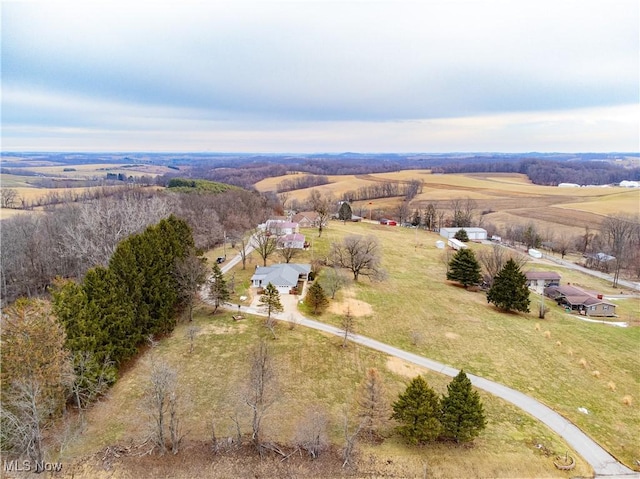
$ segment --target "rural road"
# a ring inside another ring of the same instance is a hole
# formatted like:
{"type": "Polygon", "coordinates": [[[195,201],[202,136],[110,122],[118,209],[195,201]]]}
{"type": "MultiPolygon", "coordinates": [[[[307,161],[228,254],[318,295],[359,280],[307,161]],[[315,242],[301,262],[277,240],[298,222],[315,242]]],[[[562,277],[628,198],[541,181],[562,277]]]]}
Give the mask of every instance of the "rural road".
{"type": "MultiPolygon", "coordinates": [[[[546,425],[564,439],[593,468],[596,478],[610,478],[640,479],[640,473],[635,472],[618,461],[592,439],[572,423],[556,412],[533,398],[501,384],[470,374],[466,374],[474,386],[507,401],[523,410],[546,425]]],[[[459,370],[438,362],[394,347],[365,336],[354,334],[349,339],[353,342],[439,373],[452,377],[458,374],[459,370]]],[[[296,296],[283,296],[281,300],[284,307],[284,312],[273,316],[280,320],[296,324],[341,337],[345,335],[343,329],[304,317],[297,309],[296,296]]],[[[257,299],[249,306],[228,305],[230,309],[239,310],[247,314],[266,316],[256,305],[257,299]]],[[[223,272],[227,272],[241,260],[239,254],[223,266],[223,272]]]]}

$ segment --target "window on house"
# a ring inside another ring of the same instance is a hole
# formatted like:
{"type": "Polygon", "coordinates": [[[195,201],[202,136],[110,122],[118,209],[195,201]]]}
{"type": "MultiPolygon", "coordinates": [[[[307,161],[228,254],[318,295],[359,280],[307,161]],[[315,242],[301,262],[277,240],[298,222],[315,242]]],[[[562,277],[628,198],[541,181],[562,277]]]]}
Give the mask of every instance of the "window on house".
{"type": "Polygon", "coordinates": [[[595,311],[596,307],[594,306],[590,306],[590,310],[593,311],[595,311]]]}
{"type": "Polygon", "coordinates": [[[606,311],[610,308],[609,307],[608,305],[603,305],[603,310],[606,311]]]}

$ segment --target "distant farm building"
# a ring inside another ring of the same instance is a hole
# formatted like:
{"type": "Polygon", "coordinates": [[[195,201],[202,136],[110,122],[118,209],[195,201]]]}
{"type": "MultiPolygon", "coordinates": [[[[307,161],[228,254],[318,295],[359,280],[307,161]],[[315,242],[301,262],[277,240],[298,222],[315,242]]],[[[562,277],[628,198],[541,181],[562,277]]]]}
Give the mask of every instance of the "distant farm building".
{"type": "Polygon", "coordinates": [[[440,236],[441,236],[447,239],[453,238],[459,230],[464,229],[466,232],[470,241],[481,241],[487,239],[487,232],[485,229],[476,227],[467,227],[463,228],[459,227],[449,227],[445,228],[440,228],[440,236]]]}
{"type": "Polygon", "coordinates": [[[619,183],[620,188],[621,187],[632,188],[639,188],[640,186],[640,182],[636,181],[632,181],[624,180],[619,183]]]}
{"type": "Polygon", "coordinates": [[[560,183],[559,182],[558,187],[565,188],[579,188],[580,186],[579,184],[571,183],[560,183]]]}
{"type": "Polygon", "coordinates": [[[543,293],[545,288],[552,286],[559,286],[559,282],[562,276],[558,273],[553,271],[528,271],[524,273],[527,279],[527,284],[529,288],[540,294],[543,293]]]}
{"type": "Polygon", "coordinates": [[[304,281],[306,281],[311,270],[311,264],[286,264],[282,263],[266,267],[257,267],[255,272],[251,279],[252,287],[260,288],[264,288],[270,283],[274,285],[280,294],[290,294],[296,291],[301,293],[304,281]]]}
{"type": "Polygon", "coordinates": [[[551,286],[544,289],[544,294],[553,299],[560,305],[564,307],[569,311],[575,311],[582,315],[600,317],[614,317],[616,305],[604,300],[603,295],[593,291],[587,291],[575,286],[569,285],[565,286],[551,286]]]}

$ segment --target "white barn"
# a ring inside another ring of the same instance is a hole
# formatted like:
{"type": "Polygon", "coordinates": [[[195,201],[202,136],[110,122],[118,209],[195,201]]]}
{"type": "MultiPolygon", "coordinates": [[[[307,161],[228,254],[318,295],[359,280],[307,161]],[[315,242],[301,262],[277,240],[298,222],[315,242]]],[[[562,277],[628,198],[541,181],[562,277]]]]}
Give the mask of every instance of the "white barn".
{"type": "Polygon", "coordinates": [[[448,239],[453,238],[459,230],[464,229],[467,233],[469,240],[474,241],[479,241],[487,239],[487,232],[485,229],[476,227],[467,227],[463,228],[459,227],[451,227],[447,228],[440,228],[440,236],[448,239]]]}

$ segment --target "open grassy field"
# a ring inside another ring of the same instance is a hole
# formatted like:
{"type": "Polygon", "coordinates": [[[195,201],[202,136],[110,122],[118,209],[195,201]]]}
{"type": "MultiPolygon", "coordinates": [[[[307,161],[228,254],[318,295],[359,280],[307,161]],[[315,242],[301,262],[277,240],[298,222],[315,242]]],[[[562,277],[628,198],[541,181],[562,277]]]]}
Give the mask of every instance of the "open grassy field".
{"type": "MultiPolygon", "coordinates": [[[[303,262],[326,257],[330,243],[352,233],[377,235],[383,247],[383,263],[389,274],[387,282],[372,283],[365,279],[341,291],[328,312],[316,319],[339,325],[341,307],[348,303],[357,317],[357,332],[511,386],[531,395],[563,414],[630,467],[635,467],[640,454],[636,431],[640,430],[640,371],[636,362],[640,337],[640,298],[615,299],[621,319],[637,325],[626,329],[579,321],[553,305],[545,321],[536,317],[537,298],[532,296],[532,314],[502,314],[487,304],[483,293],[467,291],[445,281],[444,252],[433,245],[438,235],[415,230],[366,224],[332,222],[319,239],[316,230],[303,230],[314,246],[293,261],[303,262]],[[588,416],[578,411],[581,406],[589,411],[588,416]]],[[[200,328],[193,354],[188,354],[187,324],[180,324],[173,334],[129,366],[106,398],[88,412],[86,430],[62,452],[61,459],[70,462],[87,457],[113,444],[140,443],[148,433],[143,392],[151,358],[162,358],[177,368],[185,400],[183,425],[194,453],[208,439],[211,420],[215,420],[218,437],[233,435],[233,417],[238,416],[246,432],[248,427],[247,409],[239,398],[246,380],[250,351],[260,337],[270,337],[260,318],[232,321],[228,312],[212,316],[208,307],[199,307],[194,323],[200,328]]],[[[329,418],[331,440],[339,447],[343,439],[341,428],[344,409],[353,406],[356,388],[368,367],[377,367],[384,379],[388,402],[392,402],[410,378],[421,373],[438,392],[444,393],[449,379],[355,345],[342,349],[339,339],[299,327],[278,324],[276,341],[268,340],[278,362],[280,398],[264,423],[269,436],[283,444],[290,442],[298,422],[308,408],[324,408],[329,418]]],[[[423,477],[426,463],[429,477],[570,477],[591,475],[589,468],[582,460],[571,474],[558,472],[544,452],[564,453],[568,448],[560,438],[518,409],[482,393],[490,425],[471,449],[437,445],[418,448],[407,447],[393,434],[391,423],[384,432],[387,438],[381,445],[361,445],[356,477],[423,477]]],[[[110,465],[109,477],[151,477],[168,474],[160,461],[148,462],[142,473],[134,458],[110,465]]],[[[558,270],[565,281],[609,294],[616,293],[606,282],[536,260],[528,268],[558,270]]],[[[204,462],[218,464],[211,473],[211,477],[234,477],[245,474],[248,461],[205,457],[204,462]]],[[[231,303],[247,292],[248,280],[260,259],[253,253],[244,271],[239,264],[226,278],[235,277],[236,291],[231,303]]],[[[76,477],[100,477],[104,464],[94,458],[73,470],[76,477]]],[[[171,477],[189,477],[190,473],[171,469],[171,477]]],[[[221,255],[222,249],[207,252],[211,260],[221,255]]],[[[269,263],[280,261],[275,255],[269,263]]]]}
{"type": "MultiPolygon", "coordinates": [[[[316,187],[321,192],[331,193],[338,198],[346,191],[377,182],[385,181],[400,182],[418,179],[424,181],[424,189],[410,204],[411,210],[424,208],[430,203],[434,203],[438,209],[450,210],[450,201],[456,199],[465,200],[469,198],[476,202],[476,222],[483,211],[483,222],[494,224],[500,228],[510,225],[535,221],[540,231],[577,235],[583,232],[586,225],[597,229],[605,215],[621,212],[640,213],[640,190],[615,187],[564,188],[534,185],[524,175],[492,173],[433,175],[427,170],[405,170],[398,172],[353,176],[329,176],[330,184],[316,187]]],[[[401,203],[400,197],[373,200],[371,207],[367,202],[356,202],[353,206],[355,214],[369,215],[369,207],[375,215],[393,217],[394,208],[401,203]]],[[[286,177],[266,179],[255,186],[260,191],[275,190],[275,186],[286,177]]],[[[310,194],[310,188],[289,192],[290,198],[305,200],[310,194]]]]}
{"type": "MultiPolygon", "coordinates": [[[[212,419],[220,438],[236,434],[232,417],[238,417],[245,432],[249,430],[249,412],[240,396],[247,378],[250,352],[260,337],[268,337],[261,318],[250,317],[240,322],[232,321],[229,312],[212,316],[208,308],[200,308],[194,320],[200,331],[191,354],[185,332],[190,325],[182,324],[153,350],[148,351],[124,373],[107,398],[88,411],[86,431],[65,449],[60,458],[64,462],[88,456],[109,446],[142,442],[146,436],[149,421],[143,396],[151,359],[164,360],[178,369],[183,403],[182,429],[188,432],[188,444],[208,441],[212,419]]],[[[277,364],[278,399],[264,421],[267,437],[282,444],[290,444],[298,422],[308,410],[325,410],[329,420],[329,436],[336,445],[336,457],[343,440],[343,419],[345,410],[352,414],[358,384],[362,381],[367,368],[376,367],[383,378],[388,405],[403,390],[408,380],[418,374],[425,374],[430,385],[440,393],[445,393],[449,378],[397,361],[390,361],[385,355],[353,345],[342,349],[340,339],[302,328],[280,324],[277,328],[278,340],[267,339],[277,364]]],[[[439,444],[421,447],[408,447],[393,435],[392,424],[385,426],[382,433],[388,438],[380,445],[362,445],[358,457],[358,472],[344,471],[349,477],[422,477],[426,467],[430,477],[570,477],[554,469],[551,458],[541,453],[547,450],[564,454],[568,447],[546,428],[515,408],[489,395],[481,394],[489,421],[487,429],[471,448],[439,444]]],[[[233,467],[225,464],[224,458],[209,456],[198,467],[219,463],[209,477],[244,477],[252,470],[251,461],[233,467]]],[[[102,477],[104,464],[96,460],[95,467],[71,468],[76,477],[102,477]]],[[[111,464],[109,478],[130,477],[128,465],[111,464]]],[[[139,477],[158,477],[155,468],[162,463],[153,461],[139,477]]],[[[581,459],[572,475],[590,475],[590,469],[581,459]]],[[[174,468],[170,473],[171,477],[193,477],[174,468]]],[[[273,471],[259,477],[273,477],[273,471]]],[[[342,473],[339,467],[330,475],[342,473]]]]}
{"type": "MultiPolygon", "coordinates": [[[[537,304],[541,299],[532,294],[532,312],[527,314],[502,314],[488,304],[482,292],[469,292],[444,280],[446,271],[443,251],[434,247],[438,235],[415,230],[366,224],[332,222],[325,234],[326,246],[315,240],[317,251],[327,251],[329,242],[349,233],[376,234],[384,248],[383,264],[389,273],[388,281],[376,284],[364,279],[352,287],[350,294],[370,307],[373,313],[360,319],[358,329],[360,333],[508,385],[535,397],[574,422],[630,467],[639,467],[634,461],[640,458],[638,435],[640,428],[640,369],[637,359],[640,348],[640,298],[615,299],[620,319],[630,321],[636,327],[620,328],[580,321],[552,304],[551,311],[543,321],[537,318],[537,304]],[[580,406],[591,412],[587,415],[578,412],[580,406]],[[625,396],[631,397],[631,404],[625,404],[625,396]]],[[[602,280],[543,263],[530,263],[529,268],[556,270],[562,274],[562,283],[570,282],[608,294],[619,293],[602,280]]],[[[326,313],[321,320],[339,325],[340,315],[326,313]]]]}

